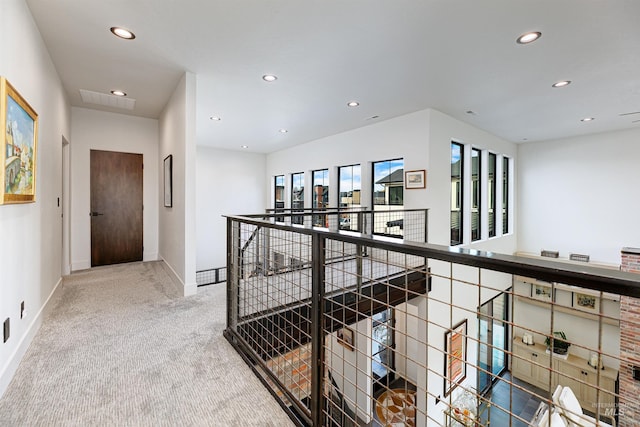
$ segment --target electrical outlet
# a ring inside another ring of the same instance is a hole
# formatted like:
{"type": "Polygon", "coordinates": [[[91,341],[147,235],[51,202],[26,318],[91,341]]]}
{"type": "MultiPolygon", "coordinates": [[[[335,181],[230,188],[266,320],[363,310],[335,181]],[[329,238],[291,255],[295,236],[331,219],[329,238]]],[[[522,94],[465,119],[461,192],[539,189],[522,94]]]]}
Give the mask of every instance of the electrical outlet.
{"type": "Polygon", "coordinates": [[[24,301],[22,301],[20,307],[20,319],[23,319],[25,315],[25,305],[24,301]]]}
{"type": "Polygon", "coordinates": [[[4,322],[4,342],[6,343],[9,338],[10,332],[10,318],[7,318],[4,322]]]}

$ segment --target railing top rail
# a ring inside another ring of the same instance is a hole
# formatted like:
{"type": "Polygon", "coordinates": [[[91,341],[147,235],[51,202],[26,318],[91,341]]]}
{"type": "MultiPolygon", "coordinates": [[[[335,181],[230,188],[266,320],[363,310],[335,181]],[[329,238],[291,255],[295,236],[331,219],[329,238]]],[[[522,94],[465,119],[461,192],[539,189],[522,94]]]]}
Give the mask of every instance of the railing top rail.
{"type": "Polygon", "coordinates": [[[566,263],[550,260],[503,254],[449,246],[415,242],[381,236],[369,235],[351,231],[341,231],[304,225],[288,225],[259,219],[266,215],[235,216],[225,215],[227,219],[259,226],[310,235],[316,234],[335,240],[355,244],[361,244],[380,249],[393,251],[448,262],[534,278],[540,280],[578,286],[595,290],[640,298],[640,278],[637,274],[585,264],[566,263]]]}
{"type": "Polygon", "coordinates": [[[371,213],[378,214],[383,213],[406,212],[422,212],[430,210],[426,208],[418,209],[387,209],[378,211],[365,208],[299,208],[283,208],[271,209],[265,209],[265,214],[257,214],[243,215],[238,217],[249,218],[278,217],[287,216],[299,216],[323,214],[332,215],[332,214],[365,213],[371,213]]]}

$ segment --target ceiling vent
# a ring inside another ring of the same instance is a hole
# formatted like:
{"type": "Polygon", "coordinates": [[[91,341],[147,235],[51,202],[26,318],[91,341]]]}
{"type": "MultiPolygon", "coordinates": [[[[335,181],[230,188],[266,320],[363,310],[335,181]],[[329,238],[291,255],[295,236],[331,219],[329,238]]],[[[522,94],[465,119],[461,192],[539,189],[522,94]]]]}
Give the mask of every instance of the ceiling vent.
{"type": "Polygon", "coordinates": [[[93,104],[114,108],[117,108],[129,110],[133,110],[135,106],[135,99],[119,96],[80,89],[81,98],[84,103],[93,104]]]}

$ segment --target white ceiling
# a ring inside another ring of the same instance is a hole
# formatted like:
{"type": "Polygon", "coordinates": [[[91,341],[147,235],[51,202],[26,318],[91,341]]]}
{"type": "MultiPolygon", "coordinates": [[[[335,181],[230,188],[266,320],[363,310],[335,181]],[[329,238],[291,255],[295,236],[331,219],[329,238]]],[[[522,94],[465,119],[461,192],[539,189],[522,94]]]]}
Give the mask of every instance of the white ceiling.
{"type": "Polygon", "coordinates": [[[244,144],[252,151],[267,153],[426,108],[434,108],[513,142],[545,140],[640,126],[640,114],[620,115],[640,111],[640,1],[634,0],[238,0],[26,0],[73,105],[153,118],[158,118],[185,70],[197,75],[197,144],[237,150],[244,144]],[[133,112],[82,103],[80,89],[104,93],[120,88],[136,100],[133,112]],[[138,35],[134,41],[119,40],[108,31],[111,26],[124,26],[138,35]],[[542,38],[533,44],[519,45],[514,40],[526,31],[542,31],[542,38]],[[550,86],[558,80],[572,80],[572,84],[559,90],[550,86]],[[260,78],[269,72],[278,76],[278,80],[268,84],[260,78]],[[351,109],[345,104],[355,99],[361,106],[351,109]],[[580,122],[583,117],[596,117],[591,123],[580,122]],[[213,115],[223,118],[217,123],[208,119],[213,115]]]}

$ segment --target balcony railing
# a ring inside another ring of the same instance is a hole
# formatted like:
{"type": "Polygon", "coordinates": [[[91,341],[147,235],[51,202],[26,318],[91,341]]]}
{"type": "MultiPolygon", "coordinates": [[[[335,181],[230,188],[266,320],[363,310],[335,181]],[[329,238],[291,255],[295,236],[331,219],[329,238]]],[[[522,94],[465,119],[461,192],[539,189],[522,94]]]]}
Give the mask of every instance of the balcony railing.
{"type": "MultiPolygon", "coordinates": [[[[342,212],[325,212],[328,227],[312,227],[314,212],[280,212],[270,215],[228,217],[228,312],[226,336],[298,425],[323,426],[377,425],[438,426],[511,426],[548,425],[552,416],[567,420],[573,416],[604,425],[625,425],[624,407],[638,405],[638,396],[631,401],[620,394],[619,372],[630,369],[629,361],[621,351],[620,300],[640,298],[638,276],[616,270],[594,267],[584,263],[561,263],[546,259],[504,255],[426,244],[426,211],[402,212],[404,239],[374,234],[377,212],[355,212],[357,224],[365,233],[339,230],[342,212]],[[423,230],[422,238],[408,239],[408,230],[423,230]],[[303,215],[302,225],[293,223],[294,215],[303,215]],[[565,343],[569,343],[568,354],[561,354],[565,343]]],[[[638,314],[624,320],[626,326],[638,327],[638,314]]],[[[398,220],[389,216],[384,223],[398,220]]]]}

